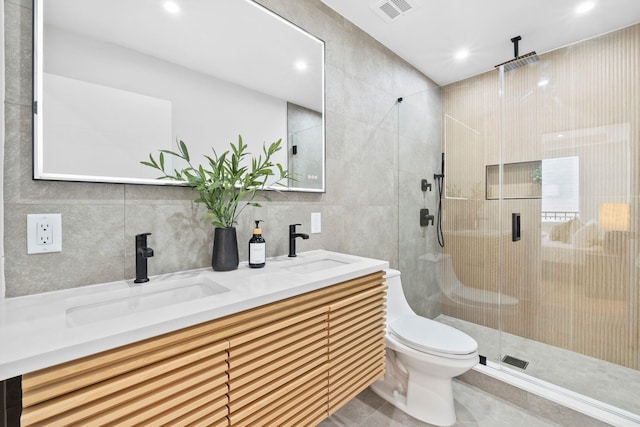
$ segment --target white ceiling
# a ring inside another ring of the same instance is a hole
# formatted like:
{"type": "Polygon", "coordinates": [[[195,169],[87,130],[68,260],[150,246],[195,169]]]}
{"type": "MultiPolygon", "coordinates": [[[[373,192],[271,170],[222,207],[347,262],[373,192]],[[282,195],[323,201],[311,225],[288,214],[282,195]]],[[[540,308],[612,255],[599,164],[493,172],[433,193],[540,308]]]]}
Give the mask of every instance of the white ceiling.
{"type": "Polygon", "coordinates": [[[580,15],[574,11],[583,0],[403,0],[415,7],[389,22],[373,11],[381,4],[395,0],[321,0],[327,5],[358,26],[439,84],[446,85],[491,70],[496,65],[513,58],[514,51],[510,39],[519,35],[523,37],[518,46],[520,55],[533,51],[541,54],[585,39],[640,22],[640,0],[594,0],[595,6],[591,11],[580,15]],[[468,50],[469,56],[464,60],[455,60],[455,53],[462,49],[468,50]]]}

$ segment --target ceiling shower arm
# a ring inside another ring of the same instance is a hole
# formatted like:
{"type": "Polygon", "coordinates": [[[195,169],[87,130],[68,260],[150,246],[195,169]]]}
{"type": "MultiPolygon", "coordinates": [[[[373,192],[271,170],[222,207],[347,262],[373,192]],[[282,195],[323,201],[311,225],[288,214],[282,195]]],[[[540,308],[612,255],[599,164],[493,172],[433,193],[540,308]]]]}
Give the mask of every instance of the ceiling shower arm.
{"type": "Polygon", "coordinates": [[[514,58],[517,58],[519,55],[519,41],[522,39],[520,35],[510,39],[514,46],[514,58]]]}

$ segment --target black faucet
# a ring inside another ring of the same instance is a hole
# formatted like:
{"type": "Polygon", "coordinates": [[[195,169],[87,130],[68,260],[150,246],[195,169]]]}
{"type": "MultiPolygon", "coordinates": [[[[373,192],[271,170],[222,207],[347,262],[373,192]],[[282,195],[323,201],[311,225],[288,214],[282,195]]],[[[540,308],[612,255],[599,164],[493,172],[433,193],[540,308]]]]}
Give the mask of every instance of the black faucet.
{"type": "Polygon", "coordinates": [[[136,234],[136,278],[133,283],[144,283],[149,281],[147,270],[147,259],[154,256],[153,248],[147,247],[147,236],[152,234],[150,233],[136,234]]]}
{"type": "Polygon", "coordinates": [[[289,226],[289,257],[296,257],[296,238],[300,237],[303,239],[309,239],[309,235],[302,233],[296,233],[296,226],[300,225],[302,224],[293,224],[289,226]]]}

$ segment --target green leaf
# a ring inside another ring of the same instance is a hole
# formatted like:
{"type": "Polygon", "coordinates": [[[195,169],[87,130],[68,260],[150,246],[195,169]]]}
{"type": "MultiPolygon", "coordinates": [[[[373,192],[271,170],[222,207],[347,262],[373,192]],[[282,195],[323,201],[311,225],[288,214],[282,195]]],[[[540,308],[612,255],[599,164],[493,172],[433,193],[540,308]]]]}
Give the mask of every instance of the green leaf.
{"type": "Polygon", "coordinates": [[[237,144],[230,143],[231,149],[219,155],[212,147],[212,156],[203,155],[206,160],[205,165],[192,166],[187,145],[182,141],[178,141],[178,153],[168,150],[160,150],[159,165],[150,153],[149,160],[140,163],[146,166],[161,170],[163,175],[157,179],[174,180],[177,184],[192,186],[198,193],[198,197],[195,202],[204,204],[207,208],[206,218],[210,218],[213,225],[219,227],[229,227],[237,224],[237,219],[246,206],[262,207],[254,198],[259,197],[270,200],[267,194],[263,192],[269,177],[275,176],[274,184],[282,186],[281,180],[290,179],[290,174],[279,164],[274,164],[271,159],[272,155],[281,149],[281,139],[269,145],[263,144],[262,154],[256,157],[251,157],[246,145],[239,134],[237,144]],[[175,169],[173,175],[169,175],[164,169],[166,165],[165,156],[173,156],[187,161],[187,167],[180,170],[175,169]]]}
{"type": "Polygon", "coordinates": [[[159,150],[159,152],[168,154],[179,158],[183,158],[184,157],[180,154],[170,150],[159,150]]]}
{"type": "Polygon", "coordinates": [[[152,163],[144,161],[141,161],[140,163],[146,166],[154,168],[157,168],[156,165],[155,165],[152,163]]]}
{"type": "Polygon", "coordinates": [[[188,150],[186,145],[181,139],[179,142],[179,147],[180,151],[183,156],[183,157],[188,163],[190,160],[188,150]]]}
{"type": "Polygon", "coordinates": [[[151,167],[158,169],[160,169],[159,168],[155,160],[151,154],[149,154],[150,164],[151,162],[151,167]]]}

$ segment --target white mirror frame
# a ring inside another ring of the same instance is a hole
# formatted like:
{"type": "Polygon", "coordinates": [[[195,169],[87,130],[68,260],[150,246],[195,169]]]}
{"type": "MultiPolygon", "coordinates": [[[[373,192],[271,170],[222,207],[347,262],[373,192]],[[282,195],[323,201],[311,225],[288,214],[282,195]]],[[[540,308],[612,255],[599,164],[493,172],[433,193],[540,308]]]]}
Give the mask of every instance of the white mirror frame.
{"type": "MultiPolygon", "coordinates": [[[[159,149],[176,149],[176,139],[183,139],[189,147],[192,157],[197,159],[200,154],[210,154],[210,145],[199,150],[186,136],[172,134],[173,102],[159,97],[149,96],[144,91],[116,88],[79,79],[56,75],[45,75],[44,68],[45,42],[43,34],[45,26],[43,6],[48,7],[54,3],[41,0],[34,0],[34,116],[33,179],[72,181],[166,185],[170,182],[156,180],[157,172],[140,165],[139,161],[146,160],[150,152],[156,154],[159,149]],[[81,113],[97,111],[94,116],[87,119],[93,124],[94,117],[109,115],[109,125],[116,122],[126,123],[131,111],[146,112],[142,117],[136,116],[136,132],[146,122],[144,134],[149,136],[152,141],[165,141],[160,144],[134,151],[134,139],[116,138],[125,141],[119,154],[108,154],[95,147],[88,149],[88,159],[81,160],[79,152],[84,150],[86,142],[101,139],[90,133],[84,138],[79,137],[69,138],[65,128],[59,130],[51,125],[47,129],[56,129],[59,136],[58,140],[71,141],[72,149],[67,145],[63,148],[51,149],[47,144],[50,139],[49,134],[44,135],[45,119],[52,117],[57,120],[58,111],[65,111],[65,104],[55,102],[53,96],[44,96],[49,88],[54,86],[51,82],[55,82],[55,87],[67,97],[75,93],[78,100],[86,101],[112,99],[123,99],[127,107],[119,108],[101,108],[105,103],[96,101],[90,108],[80,108],[81,113]],[[130,164],[125,167],[125,172],[93,174],[92,167],[87,170],[47,170],[47,164],[55,164],[55,157],[66,158],[71,150],[74,154],[72,158],[74,164],[90,166],[90,162],[113,165],[121,163],[119,159],[130,158],[130,164]],[[141,177],[125,176],[133,168],[149,175],[141,177]],[[173,137],[164,137],[169,134],[173,137]]],[[[229,82],[217,76],[214,79],[232,87],[234,96],[246,91],[251,102],[245,102],[241,106],[247,115],[254,114],[252,122],[262,120],[269,124],[278,123],[271,132],[274,137],[263,137],[267,132],[256,132],[253,139],[247,137],[244,131],[238,132],[233,136],[229,133],[223,137],[213,136],[206,138],[223,144],[214,148],[219,153],[228,150],[230,142],[237,142],[237,134],[241,132],[245,143],[255,142],[259,147],[250,147],[250,151],[256,155],[260,153],[264,142],[268,144],[282,137],[283,157],[275,160],[290,170],[294,170],[287,156],[292,150],[292,133],[300,130],[300,124],[292,132],[285,119],[284,127],[279,115],[275,120],[268,109],[270,104],[284,105],[285,113],[290,99],[295,107],[299,106],[296,93],[303,92],[301,88],[295,89],[293,78],[279,76],[278,81],[267,85],[270,91],[279,85],[290,91],[286,98],[279,98],[279,94],[264,94],[245,87],[242,82],[229,82]]],[[[316,164],[313,172],[307,172],[305,177],[317,180],[313,187],[301,188],[295,182],[286,189],[290,191],[315,192],[324,192],[326,179],[325,160],[325,125],[324,86],[324,42],[306,32],[290,22],[250,0],[227,0],[235,6],[242,3],[248,4],[271,20],[268,25],[285,25],[287,31],[305,35],[307,45],[314,45],[318,49],[312,63],[313,71],[320,82],[320,93],[315,95],[315,102],[309,110],[315,112],[319,108],[321,143],[321,164],[316,164]]],[[[99,4],[94,0],[78,0],[76,4],[99,4]]],[[[257,70],[260,75],[265,74],[263,65],[257,70]]],[[[114,0],[106,0],[106,3],[115,7],[114,0]]],[[[266,50],[262,43],[257,43],[260,50],[266,50]]],[[[236,51],[235,55],[239,58],[245,58],[236,51]]],[[[72,0],[55,0],[59,3],[72,0]]],[[[278,61],[275,65],[280,66],[283,61],[278,61]]],[[[130,0],[123,0],[130,6],[130,0]]],[[[258,79],[249,76],[250,81],[258,79]]],[[[198,3],[191,0],[192,6],[198,3]]],[[[314,148],[316,157],[318,149],[314,148]]],[[[271,46],[277,43],[266,43],[271,46]]],[[[303,111],[308,105],[303,105],[303,111]]],[[[123,13],[118,10],[114,13],[123,13]]],[[[196,72],[203,74],[202,70],[196,72]]],[[[308,82],[303,85],[309,86],[308,82]]]]}

